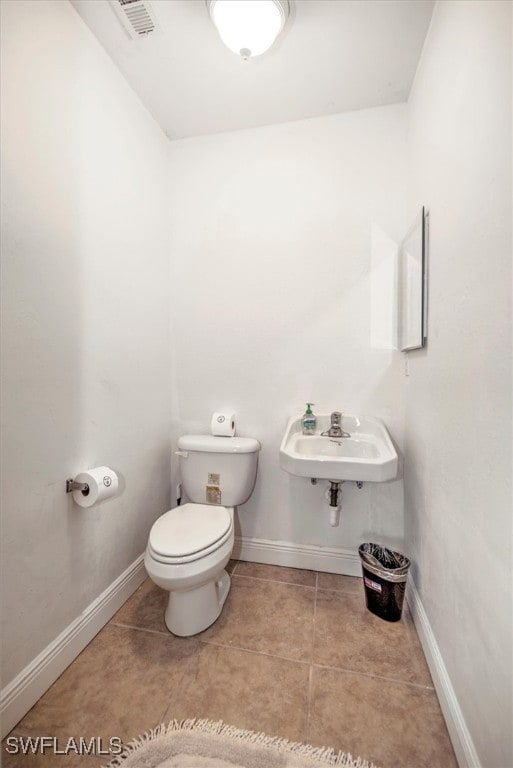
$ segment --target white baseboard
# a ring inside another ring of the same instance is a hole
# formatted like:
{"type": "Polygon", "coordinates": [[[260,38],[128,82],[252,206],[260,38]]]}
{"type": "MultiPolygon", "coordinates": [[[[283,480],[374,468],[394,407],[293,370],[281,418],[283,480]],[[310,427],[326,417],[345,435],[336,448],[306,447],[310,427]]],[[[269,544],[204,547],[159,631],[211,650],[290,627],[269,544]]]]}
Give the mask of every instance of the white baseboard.
{"type": "Polygon", "coordinates": [[[235,537],[233,557],[237,559],[260,563],[269,564],[355,576],[362,576],[359,554],[351,550],[310,545],[298,544],[288,542],[242,537],[235,537]]]}
{"type": "Polygon", "coordinates": [[[50,644],[1,691],[0,698],[1,724],[1,737],[4,738],[78,655],[146,578],[144,567],[144,555],[141,555],[50,644]]]}
{"type": "Polygon", "coordinates": [[[477,752],[463,715],[437,643],[415,585],[410,576],[407,586],[406,597],[429,668],[455,753],[460,768],[482,768],[477,752]]]}

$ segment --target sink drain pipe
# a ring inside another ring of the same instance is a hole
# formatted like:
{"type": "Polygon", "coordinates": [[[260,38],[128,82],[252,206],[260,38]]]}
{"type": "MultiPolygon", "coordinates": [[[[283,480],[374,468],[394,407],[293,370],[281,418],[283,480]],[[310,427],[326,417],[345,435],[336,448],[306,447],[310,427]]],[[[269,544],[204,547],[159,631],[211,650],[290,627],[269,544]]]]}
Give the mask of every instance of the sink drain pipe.
{"type": "Polygon", "coordinates": [[[326,490],[326,494],[325,495],[329,502],[330,510],[330,525],[334,527],[339,525],[341,505],[341,489],[340,487],[343,481],[330,481],[330,488],[326,490]]]}
{"type": "MultiPolygon", "coordinates": [[[[339,525],[341,506],[341,486],[344,481],[327,481],[330,483],[330,487],[325,492],[325,498],[329,501],[330,511],[330,525],[334,527],[339,525]]],[[[357,488],[360,489],[364,486],[362,481],[355,481],[357,488]]],[[[318,479],[311,477],[311,485],[317,485],[318,479]]]]}

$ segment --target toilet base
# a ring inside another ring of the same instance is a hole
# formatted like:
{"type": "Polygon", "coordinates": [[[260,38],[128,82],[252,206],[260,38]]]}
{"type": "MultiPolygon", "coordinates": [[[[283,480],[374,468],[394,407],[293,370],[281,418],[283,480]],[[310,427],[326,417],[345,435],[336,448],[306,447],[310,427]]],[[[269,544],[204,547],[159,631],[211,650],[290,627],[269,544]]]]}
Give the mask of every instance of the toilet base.
{"type": "Polygon", "coordinates": [[[199,587],[183,591],[170,591],[168,603],[165,614],[165,623],[170,632],[178,636],[191,636],[203,631],[216,621],[220,614],[230,589],[231,581],[229,575],[224,569],[216,580],[207,582],[199,587]]]}

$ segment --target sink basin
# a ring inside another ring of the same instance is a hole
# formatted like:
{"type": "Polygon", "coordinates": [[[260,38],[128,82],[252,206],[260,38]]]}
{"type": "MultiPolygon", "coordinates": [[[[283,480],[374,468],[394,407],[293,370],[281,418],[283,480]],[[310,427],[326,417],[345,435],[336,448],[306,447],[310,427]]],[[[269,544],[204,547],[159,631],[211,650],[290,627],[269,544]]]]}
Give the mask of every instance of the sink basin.
{"type": "Polygon", "coordinates": [[[321,432],[326,431],[330,425],[330,414],[317,414],[317,432],[313,435],[302,435],[301,417],[292,417],[289,421],[280,449],[280,465],[282,469],[296,476],[324,479],[335,481],[372,481],[376,482],[390,480],[397,476],[398,457],[386,428],[382,421],[373,417],[359,417],[345,414],[342,419],[342,429],[351,436],[342,438],[321,436],[321,432]]]}

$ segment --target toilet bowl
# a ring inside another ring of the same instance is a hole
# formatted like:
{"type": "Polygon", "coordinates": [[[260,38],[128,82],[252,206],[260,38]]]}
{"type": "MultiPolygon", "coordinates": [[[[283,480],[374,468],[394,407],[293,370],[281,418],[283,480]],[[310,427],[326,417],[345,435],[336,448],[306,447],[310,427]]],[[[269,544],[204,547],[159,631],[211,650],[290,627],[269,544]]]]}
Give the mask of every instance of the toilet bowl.
{"type": "Polygon", "coordinates": [[[152,527],[147,544],[144,562],[149,576],[159,586],[170,593],[164,617],[167,628],[176,636],[189,636],[203,631],[219,617],[230,588],[230,578],[225,569],[233,550],[235,504],[244,503],[250,495],[255,483],[259,442],[250,438],[241,438],[202,436],[183,436],[178,442],[182,482],[192,502],[174,508],[159,517],[152,527]]]}
{"type": "Polygon", "coordinates": [[[145,566],[149,576],[159,586],[170,593],[165,615],[165,624],[174,635],[183,636],[197,634],[212,624],[220,614],[230,588],[230,578],[224,569],[230,558],[234,546],[233,508],[215,507],[219,528],[211,525],[207,536],[202,528],[202,518],[207,524],[211,510],[207,505],[186,504],[169,511],[158,520],[150,533],[145,555],[145,566]],[[162,525],[155,530],[157,523],[162,525]]]}

